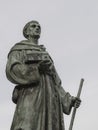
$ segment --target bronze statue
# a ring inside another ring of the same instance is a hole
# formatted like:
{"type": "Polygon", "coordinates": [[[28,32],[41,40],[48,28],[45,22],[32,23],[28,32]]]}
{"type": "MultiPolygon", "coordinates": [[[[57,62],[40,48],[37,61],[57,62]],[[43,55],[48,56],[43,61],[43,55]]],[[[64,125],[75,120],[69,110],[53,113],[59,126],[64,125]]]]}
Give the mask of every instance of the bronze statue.
{"type": "Polygon", "coordinates": [[[40,24],[36,21],[32,21],[28,23],[24,26],[23,33],[24,37],[28,40],[24,40],[14,45],[10,51],[8,55],[8,61],[6,67],[6,73],[8,80],[9,80],[16,85],[14,89],[12,97],[12,101],[16,104],[16,108],[11,128],[11,130],[64,130],[64,126],[63,113],[70,115],[71,109],[74,105],[75,103],[77,108],[79,107],[81,101],[75,97],[70,95],[70,94],[63,89],[61,85],[61,81],[54,66],[54,65],[53,61],[43,45],[38,45],[38,40],[40,37],[41,32],[41,28],[40,24]]]}

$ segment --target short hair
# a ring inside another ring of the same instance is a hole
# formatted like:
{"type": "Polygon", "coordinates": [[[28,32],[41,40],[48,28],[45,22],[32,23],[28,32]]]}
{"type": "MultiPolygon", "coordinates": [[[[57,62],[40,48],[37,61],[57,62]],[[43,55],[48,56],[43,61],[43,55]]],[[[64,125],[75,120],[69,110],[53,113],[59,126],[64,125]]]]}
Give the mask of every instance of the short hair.
{"type": "Polygon", "coordinates": [[[27,30],[27,29],[31,23],[35,23],[39,24],[39,22],[34,20],[33,20],[29,22],[24,26],[23,31],[23,33],[24,37],[28,39],[27,30]]]}

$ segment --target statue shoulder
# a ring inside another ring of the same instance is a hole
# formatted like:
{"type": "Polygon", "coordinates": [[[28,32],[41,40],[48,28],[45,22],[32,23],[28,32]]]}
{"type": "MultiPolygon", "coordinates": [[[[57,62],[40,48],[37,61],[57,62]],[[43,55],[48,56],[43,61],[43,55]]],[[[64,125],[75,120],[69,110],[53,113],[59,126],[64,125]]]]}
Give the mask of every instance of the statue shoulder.
{"type": "Polygon", "coordinates": [[[8,54],[8,58],[9,56],[11,53],[11,52],[15,51],[19,51],[21,49],[22,43],[21,42],[14,44],[10,50],[8,54]]]}

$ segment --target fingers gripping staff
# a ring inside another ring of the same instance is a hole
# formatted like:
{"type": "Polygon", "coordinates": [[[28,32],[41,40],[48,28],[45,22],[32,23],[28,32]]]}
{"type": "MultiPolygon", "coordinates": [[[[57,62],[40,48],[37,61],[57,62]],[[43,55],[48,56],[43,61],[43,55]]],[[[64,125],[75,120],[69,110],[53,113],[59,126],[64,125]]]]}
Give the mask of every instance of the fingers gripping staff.
{"type": "MultiPolygon", "coordinates": [[[[77,106],[75,104],[73,111],[70,124],[69,129],[70,130],[72,130],[75,117],[77,108],[77,106]]],[[[85,79],[81,79],[79,89],[77,95],[77,97],[75,98],[79,99],[80,97],[80,95],[81,93],[84,80],[85,79]]]]}

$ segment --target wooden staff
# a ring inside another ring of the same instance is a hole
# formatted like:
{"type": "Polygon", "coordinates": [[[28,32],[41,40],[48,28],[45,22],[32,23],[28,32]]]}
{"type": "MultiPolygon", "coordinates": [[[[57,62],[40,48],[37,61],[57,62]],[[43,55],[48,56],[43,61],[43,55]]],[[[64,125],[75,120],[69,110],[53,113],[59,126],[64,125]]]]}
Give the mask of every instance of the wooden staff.
{"type": "MultiPolygon", "coordinates": [[[[76,113],[77,108],[75,104],[73,111],[70,124],[69,130],[72,130],[73,125],[76,113]]],[[[77,97],[79,100],[81,92],[84,80],[85,79],[81,79],[78,92],[77,95],[76,99],[77,97]]]]}

